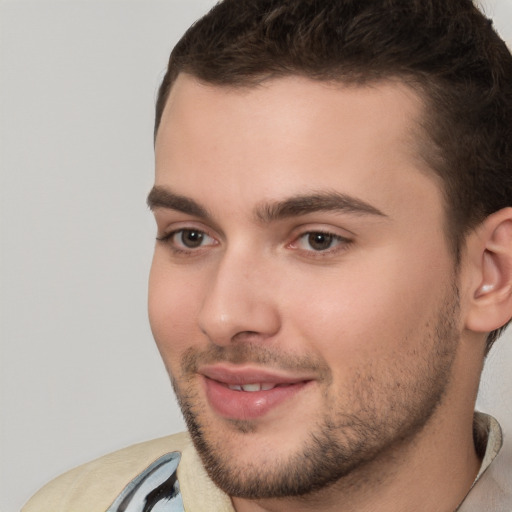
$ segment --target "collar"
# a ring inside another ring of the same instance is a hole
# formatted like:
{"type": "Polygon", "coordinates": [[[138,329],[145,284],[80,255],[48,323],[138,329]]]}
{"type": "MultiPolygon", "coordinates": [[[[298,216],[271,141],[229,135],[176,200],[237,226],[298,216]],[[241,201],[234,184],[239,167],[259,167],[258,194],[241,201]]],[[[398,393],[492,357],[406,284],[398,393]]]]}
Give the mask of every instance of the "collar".
{"type": "Polygon", "coordinates": [[[474,483],[465,499],[457,509],[457,512],[505,512],[512,511],[512,486],[510,482],[511,450],[504,447],[502,430],[497,420],[491,416],[480,412],[475,412],[474,421],[474,434],[476,450],[482,457],[482,463],[474,483]]]}
{"type": "MultiPolygon", "coordinates": [[[[218,512],[234,512],[230,498],[213,484],[208,476],[189,437],[181,450],[165,454],[148,467],[126,486],[107,512],[136,512],[143,510],[178,512],[202,510],[207,502],[209,509],[218,512]]],[[[478,474],[468,494],[456,512],[512,512],[512,487],[510,483],[509,469],[512,465],[512,449],[508,456],[503,448],[503,437],[501,428],[497,420],[486,414],[475,412],[473,429],[476,449],[483,461],[478,474]]]]}

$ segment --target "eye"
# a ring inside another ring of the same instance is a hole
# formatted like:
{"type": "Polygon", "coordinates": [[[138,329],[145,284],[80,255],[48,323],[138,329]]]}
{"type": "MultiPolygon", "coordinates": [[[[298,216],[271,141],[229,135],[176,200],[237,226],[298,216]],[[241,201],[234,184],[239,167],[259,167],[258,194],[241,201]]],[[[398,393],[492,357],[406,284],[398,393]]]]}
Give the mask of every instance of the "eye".
{"type": "Polygon", "coordinates": [[[292,245],[292,247],[305,251],[314,252],[326,252],[334,250],[339,246],[344,244],[348,244],[350,240],[335,234],[321,231],[315,231],[313,232],[308,232],[301,235],[292,245]]]}
{"type": "Polygon", "coordinates": [[[190,229],[184,229],[177,232],[175,232],[172,238],[174,243],[181,246],[185,247],[189,249],[193,249],[201,246],[203,242],[207,241],[209,237],[203,232],[198,230],[190,229]]]}
{"type": "Polygon", "coordinates": [[[174,231],[160,238],[157,238],[157,240],[170,243],[175,251],[187,251],[197,249],[206,246],[216,245],[216,240],[203,231],[196,229],[189,228],[187,229],[182,229],[174,231]]]}

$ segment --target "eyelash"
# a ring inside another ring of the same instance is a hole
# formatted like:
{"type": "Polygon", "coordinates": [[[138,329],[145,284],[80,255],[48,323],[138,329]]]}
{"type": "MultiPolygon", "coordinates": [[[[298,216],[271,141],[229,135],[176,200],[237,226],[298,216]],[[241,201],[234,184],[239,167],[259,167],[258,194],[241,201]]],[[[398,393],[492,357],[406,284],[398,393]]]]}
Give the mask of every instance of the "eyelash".
{"type": "MultiPolygon", "coordinates": [[[[331,232],[319,229],[320,230],[312,230],[302,233],[290,244],[288,246],[293,248],[297,247],[301,240],[314,236],[319,236],[328,237],[330,245],[335,242],[334,247],[330,246],[328,248],[316,250],[311,246],[311,239],[307,242],[311,250],[302,249],[311,257],[325,257],[346,249],[353,241],[349,239],[331,232]]],[[[299,247],[297,250],[301,250],[299,247]]]]}
{"type": "MultiPolygon", "coordinates": [[[[192,228],[182,228],[170,232],[160,237],[155,238],[160,242],[165,243],[169,245],[173,253],[177,254],[190,255],[199,251],[203,246],[199,246],[196,248],[187,248],[178,246],[172,239],[177,235],[182,234],[182,237],[185,232],[196,233],[200,234],[202,238],[203,237],[207,237],[215,240],[214,238],[207,234],[204,230],[192,228]]],[[[216,245],[215,243],[210,245],[216,245]]]]}
{"type": "MultiPolygon", "coordinates": [[[[347,238],[325,230],[317,229],[319,230],[312,230],[301,233],[290,243],[286,246],[299,251],[303,253],[308,253],[308,257],[321,258],[344,250],[352,243],[351,239],[347,238]],[[331,243],[335,243],[335,247],[329,247],[324,250],[314,250],[300,249],[298,246],[301,240],[313,235],[329,237],[331,243]]],[[[200,251],[205,246],[201,245],[196,247],[186,248],[178,246],[172,239],[177,235],[182,235],[186,232],[197,233],[203,237],[207,237],[213,240],[216,240],[203,230],[192,228],[182,228],[170,232],[160,237],[156,237],[157,241],[168,244],[175,255],[191,255],[200,251]]],[[[217,245],[218,242],[211,244],[207,244],[205,247],[217,245]]]]}

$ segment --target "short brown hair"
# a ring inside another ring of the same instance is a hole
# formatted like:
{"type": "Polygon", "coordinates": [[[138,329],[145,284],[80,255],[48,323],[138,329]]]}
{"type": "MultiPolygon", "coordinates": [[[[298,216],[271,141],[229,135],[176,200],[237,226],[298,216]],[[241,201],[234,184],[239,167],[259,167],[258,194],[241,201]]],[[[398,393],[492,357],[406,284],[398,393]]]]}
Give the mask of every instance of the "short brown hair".
{"type": "MultiPolygon", "coordinates": [[[[423,126],[428,136],[424,158],[444,184],[447,216],[447,231],[457,262],[465,235],[492,213],[512,204],[512,55],[492,26],[492,22],[477,9],[471,0],[223,0],[188,30],[172,51],[167,72],[160,87],[156,107],[155,135],[172,85],[180,73],[189,73],[205,83],[243,87],[252,86],[268,78],[299,74],[317,80],[361,84],[388,79],[400,79],[414,87],[422,96],[427,108],[423,126]]],[[[500,333],[501,329],[488,335],[488,349],[500,333]]]]}

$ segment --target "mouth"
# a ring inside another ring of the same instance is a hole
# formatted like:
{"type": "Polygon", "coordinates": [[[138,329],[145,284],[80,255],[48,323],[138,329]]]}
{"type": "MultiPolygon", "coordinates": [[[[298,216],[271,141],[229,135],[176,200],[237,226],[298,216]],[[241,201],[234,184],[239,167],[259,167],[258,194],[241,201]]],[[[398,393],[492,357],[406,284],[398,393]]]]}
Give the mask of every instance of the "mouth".
{"type": "Polygon", "coordinates": [[[269,391],[277,387],[283,387],[293,385],[291,384],[283,384],[261,383],[254,383],[250,384],[245,384],[241,385],[235,384],[226,384],[229,389],[235,391],[253,392],[264,391],[269,391]]]}
{"type": "Polygon", "coordinates": [[[217,365],[200,368],[199,373],[202,377],[207,400],[212,409],[223,418],[235,420],[254,420],[265,416],[297,398],[315,380],[310,376],[300,376],[247,367],[237,367],[225,365],[217,365]]]}

